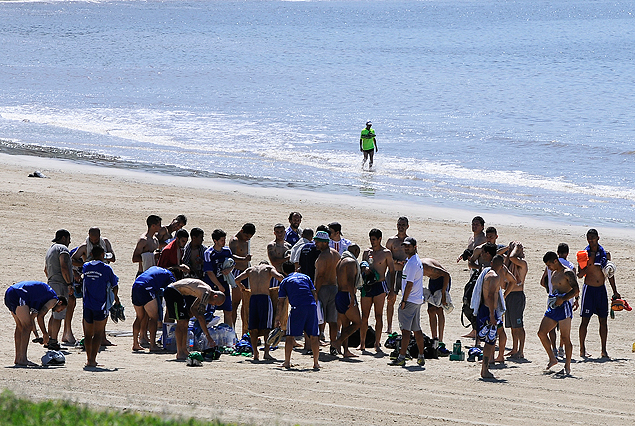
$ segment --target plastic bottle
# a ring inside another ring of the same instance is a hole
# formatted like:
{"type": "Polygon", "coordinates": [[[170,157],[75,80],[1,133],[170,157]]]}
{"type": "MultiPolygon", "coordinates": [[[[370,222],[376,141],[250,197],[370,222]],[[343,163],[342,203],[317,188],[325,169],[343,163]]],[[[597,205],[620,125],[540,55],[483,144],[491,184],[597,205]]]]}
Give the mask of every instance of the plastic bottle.
{"type": "Polygon", "coordinates": [[[189,331],[188,332],[188,345],[190,349],[194,348],[194,334],[191,330],[189,331]]]}

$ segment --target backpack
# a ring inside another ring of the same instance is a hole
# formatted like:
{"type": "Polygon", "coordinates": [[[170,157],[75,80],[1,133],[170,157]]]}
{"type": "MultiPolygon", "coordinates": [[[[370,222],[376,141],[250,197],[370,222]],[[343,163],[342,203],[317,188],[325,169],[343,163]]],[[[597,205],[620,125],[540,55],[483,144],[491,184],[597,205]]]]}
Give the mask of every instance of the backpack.
{"type": "Polygon", "coordinates": [[[481,272],[477,270],[473,270],[471,274],[470,278],[464,288],[462,303],[462,308],[461,321],[462,325],[466,328],[472,326],[473,329],[476,329],[476,324],[477,318],[471,307],[471,302],[473,291],[480,273],[481,272]],[[464,319],[465,317],[469,322],[468,326],[465,324],[464,319]]]}
{"type": "MultiPolygon", "coordinates": [[[[376,335],[375,331],[372,326],[368,326],[365,342],[365,346],[370,348],[374,347],[375,343],[376,335]]],[[[358,328],[348,339],[348,346],[354,348],[360,346],[361,339],[359,330],[358,328]]]]}

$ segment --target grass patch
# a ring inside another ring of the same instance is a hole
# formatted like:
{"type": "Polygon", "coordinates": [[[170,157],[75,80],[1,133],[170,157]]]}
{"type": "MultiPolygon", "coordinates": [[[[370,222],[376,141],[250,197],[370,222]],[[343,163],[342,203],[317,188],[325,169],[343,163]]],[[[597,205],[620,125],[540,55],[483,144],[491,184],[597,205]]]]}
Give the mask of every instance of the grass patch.
{"type": "Polygon", "coordinates": [[[39,402],[34,402],[17,397],[8,391],[3,391],[0,395],[0,414],[2,418],[1,425],[6,426],[230,426],[217,421],[211,422],[206,422],[194,419],[168,420],[154,415],[135,413],[124,413],[116,411],[99,411],[90,409],[84,406],[66,401],[59,401],[51,400],[39,402]]]}

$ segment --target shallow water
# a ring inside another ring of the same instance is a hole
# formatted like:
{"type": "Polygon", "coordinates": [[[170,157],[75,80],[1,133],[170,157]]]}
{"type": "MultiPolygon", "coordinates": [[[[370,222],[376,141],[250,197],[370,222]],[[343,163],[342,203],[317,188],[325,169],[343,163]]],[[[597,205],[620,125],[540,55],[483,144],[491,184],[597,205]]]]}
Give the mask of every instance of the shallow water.
{"type": "Polygon", "coordinates": [[[414,1],[202,1],[0,2],[0,139],[2,152],[29,152],[162,172],[235,179],[249,183],[351,193],[382,199],[398,199],[485,212],[504,212],[570,222],[635,228],[631,211],[635,203],[635,128],[632,123],[635,27],[632,2],[518,1],[514,2],[414,1]],[[374,172],[362,171],[358,136],[367,119],[373,120],[379,147],[374,172]]]}

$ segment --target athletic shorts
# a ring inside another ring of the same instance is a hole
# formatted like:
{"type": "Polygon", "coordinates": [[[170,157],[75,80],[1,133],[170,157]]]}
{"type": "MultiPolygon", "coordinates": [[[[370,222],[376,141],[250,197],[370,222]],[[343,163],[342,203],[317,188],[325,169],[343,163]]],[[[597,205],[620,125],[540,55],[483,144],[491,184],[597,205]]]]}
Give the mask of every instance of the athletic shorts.
{"type": "Polygon", "coordinates": [[[13,314],[16,314],[16,310],[18,306],[22,306],[26,305],[26,301],[20,296],[25,292],[9,286],[5,294],[4,302],[5,304],[13,314]]]}
{"type": "Polygon", "coordinates": [[[420,320],[420,312],[422,304],[419,304],[405,301],[405,308],[401,309],[401,304],[398,310],[398,319],[400,326],[400,330],[406,330],[414,332],[417,331],[421,331],[420,320]]]}
{"type": "MultiPolygon", "coordinates": [[[[63,296],[68,300],[69,294],[69,284],[64,283],[49,282],[49,286],[54,290],[58,297],[63,296]]],[[[60,312],[53,311],[51,315],[53,319],[60,320],[65,319],[66,315],[66,308],[60,312]]]]}
{"type": "Polygon", "coordinates": [[[526,302],[526,297],[523,291],[510,292],[505,299],[507,309],[505,313],[505,327],[510,328],[523,328],[523,314],[526,302]]]}
{"type": "Polygon", "coordinates": [[[133,286],[132,291],[132,301],[133,305],[138,306],[144,306],[151,301],[157,297],[154,292],[145,288],[141,286],[133,286]]]}
{"type": "Polygon", "coordinates": [[[361,297],[373,297],[378,296],[382,294],[388,294],[389,290],[385,280],[383,281],[379,281],[372,284],[369,289],[366,285],[362,287],[361,292],[361,297]]]}
{"type": "MultiPolygon", "coordinates": [[[[238,277],[243,271],[237,269],[233,269],[232,272],[232,276],[233,274],[234,278],[238,277]]],[[[249,280],[248,278],[244,278],[241,283],[245,288],[249,288],[249,280]]]]}
{"type": "Polygon", "coordinates": [[[318,293],[318,300],[321,305],[323,316],[324,321],[328,323],[332,323],[337,322],[337,312],[335,299],[338,292],[338,289],[336,285],[322,285],[318,293]]]}
{"type": "Polygon", "coordinates": [[[169,318],[175,320],[188,320],[191,316],[191,307],[197,298],[193,296],[184,296],[177,290],[171,287],[167,287],[164,292],[164,297],[169,318]]]}
{"type": "MultiPolygon", "coordinates": [[[[228,311],[232,311],[232,300],[231,296],[232,294],[232,290],[229,284],[225,282],[224,284],[226,291],[224,292],[225,296],[225,300],[223,304],[216,307],[216,310],[228,311]]],[[[217,291],[219,290],[217,286],[212,284],[212,288],[217,291]]]]}
{"type": "MultiPolygon", "coordinates": [[[[488,307],[483,303],[481,303],[478,310],[477,319],[477,330],[481,330],[485,327],[489,327],[490,312],[488,307]]],[[[502,327],[502,321],[498,313],[495,313],[496,324],[498,328],[502,327]]],[[[486,336],[483,340],[488,344],[495,344],[497,338],[490,339],[486,336]]]]}
{"type": "Polygon", "coordinates": [[[557,322],[561,321],[567,318],[572,318],[572,307],[571,303],[568,299],[560,305],[553,308],[549,307],[547,309],[544,316],[549,318],[557,322]]]}
{"type": "MultiPolygon", "coordinates": [[[[428,284],[428,288],[433,294],[443,288],[444,277],[439,277],[435,279],[430,279],[428,284]]],[[[451,277],[448,284],[447,292],[448,291],[449,293],[451,286],[451,277]]]]}
{"type": "Polygon", "coordinates": [[[250,296],[248,330],[269,330],[273,328],[273,307],[271,299],[269,295],[258,294],[250,296]]]}
{"type": "Polygon", "coordinates": [[[84,307],[83,310],[83,319],[89,324],[93,324],[93,322],[105,320],[108,316],[108,310],[95,310],[84,307]]]}
{"type": "Polygon", "coordinates": [[[582,288],[582,292],[580,304],[580,313],[581,317],[590,317],[594,314],[601,318],[607,318],[609,312],[608,297],[606,287],[605,285],[594,287],[584,284],[582,288]]]}
{"type": "Polygon", "coordinates": [[[318,336],[319,334],[317,311],[317,305],[304,305],[306,306],[292,307],[288,318],[287,325],[286,336],[296,336],[294,337],[302,336],[305,331],[308,336],[318,336]]]}
{"type": "Polygon", "coordinates": [[[367,154],[374,153],[375,149],[373,147],[372,149],[364,150],[362,151],[365,153],[369,153],[367,154]]]}
{"type": "MultiPolygon", "coordinates": [[[[351,300],[350,293],[348,292],[338,291],[335,297],[335,303],[337,312],[341,314],[345,314],[349,308],[351,300]]],[[[353,304],[355,307],[357,304],[356,299],[353,304]]]]}

